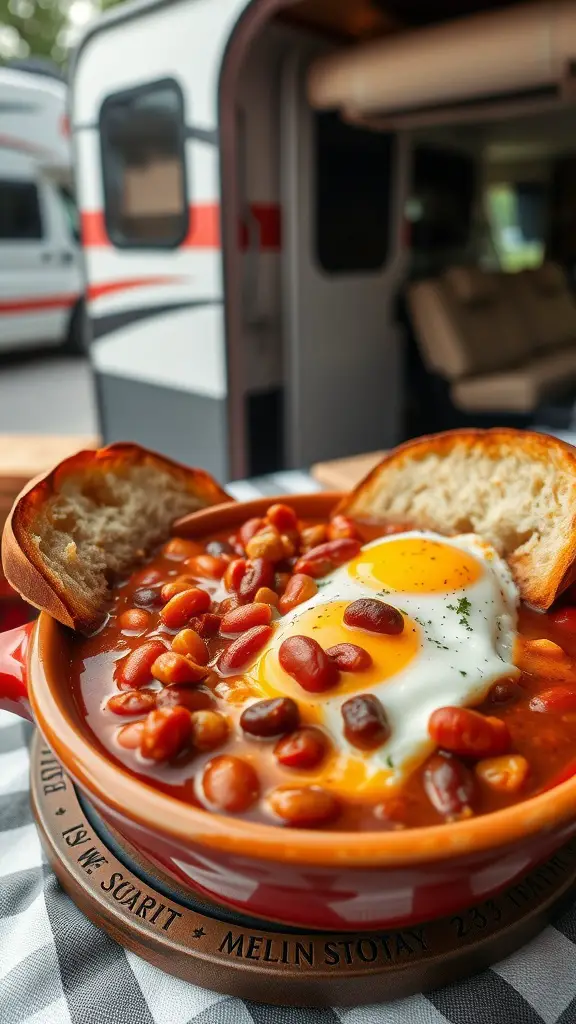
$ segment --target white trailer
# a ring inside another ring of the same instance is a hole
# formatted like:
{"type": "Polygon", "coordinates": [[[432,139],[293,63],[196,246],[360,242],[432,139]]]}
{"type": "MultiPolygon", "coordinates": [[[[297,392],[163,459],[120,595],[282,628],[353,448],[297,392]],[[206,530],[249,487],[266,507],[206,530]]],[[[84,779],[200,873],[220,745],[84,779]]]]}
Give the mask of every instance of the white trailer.
{"type": "Polygon", "coordinates": [[[95,374],[104,436],[108,440],[127,436],[214,471],[222,479],[310,464],[322,459],[387,447],[402,437],[404,397],[402,338],[394,306],[411,258],[406,216],[414,132],[419,125],[457,123],[506,109],[509,117],[532,104],[563,101],[576,54],[574,3],[546,3],[475,15],[490,0],[462,0],[460,22],[446,21],[446,2],[341,0],[146,0],[114,9],[91,27],[76,52],[71,81],[71,112],[95,374]],[[403,11],[417,10],[422,29],[403,22],[403,11]]]}
{"type": "Polygon", "coordinates": [[[0,351],[48,345],[75,348],[80,344],[82,281],[80,253],[72,188],[71,148],[66,110],[67,89],[63,80],[33,71],[6,67],[0,69],[0,351]]]}

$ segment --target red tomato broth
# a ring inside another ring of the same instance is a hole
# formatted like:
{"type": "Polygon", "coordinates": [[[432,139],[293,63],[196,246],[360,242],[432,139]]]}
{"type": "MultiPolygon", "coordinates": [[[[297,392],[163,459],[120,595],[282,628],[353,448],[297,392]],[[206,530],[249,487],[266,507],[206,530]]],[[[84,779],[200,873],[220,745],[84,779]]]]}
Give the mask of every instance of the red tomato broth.
{"type": "MultiPolygon", "coordinates": [[[[260,794],[241,814],[248,820],[282,824],[270,811],[266,798],[278,788],[307,788],[316,773],[303,768],[283,767],[273,752],[282,737],[259,738],[243,733],[239,722],[249,691],[244,677],[231,675],[220,681],[213,669],[220,655],[236,638],[229,636],[205,636],[212,671],[206,680],[189,688],[201,692],[212,709],[225,715],[229,725],[226,739],[216,750],[202,751],[186,748],[173,760],[163,763],[143,759],[137,751],[123,748],[116,739],[119,730],[143,716],[123,717],[105,708],[108,700],[122,692],[114,678],[119,665],[128,654],[150,640],[164,640],[167,649],[182,627],[169,629],[160,618],[162,586],[190,573],[184,563],[162,549],[143,567],[115,588],[108,622],[94,637],[76,637],[72,673],[73,692],[88,727],[108,757],[131,771],[135,776],[178,799],[199,807],[210,807],[199,784],[205,767],[214,757],[239,758],[253,768],[260,782],[260,794]],[[144,606],[150,617],[146,630],[120,630],[119,619],[128,609],[144,606]],[[147,603],[139,605],[136,592],[148,590],[147,603]]],[[[491,788],[474,776],[473,813],[483,814],[520,802],[551,784],[576,760],[576,714],[538,713],[528,707],[532,697],[556,684],[545,676],[523,673],[517,681],[516,697],[508,703],[496,703],[489,697],[475,710],[505,722],[512,738],[511,753],[525,756],[530,766],[529,775],[520,792],[512,793],[491,788]]],[[[425,761],[407,779],[401,788],[381,799],[340,799],[340,815],[316,824],[331,831],[375,831],[437,824],[445,820],[430,802],[424,787],[425,761]]],[[[552,615],[544,615],[521,607],[517,631],[525,639],[550,639],[576,660],[576,633],[555,626],[552,615]]],[[[221,578],[198,577],[194,583],[222,601],[235,592],[225,590],[221,578]]],[[[354,523],[363,544],[391,532],[376,524],[358,521],[354,523]]],[[[215,541],[228,542],[227,530],[204,538],[203,547],[215,541]]],[[[319,727],[303,712],[298,728],[319,727]]],[[[474,775],[474,760],[459,758],[464,770],[474,775]]],[[[281,563],[281,571],[293,571],[296,557],[281,563]]],[[[327,742],[326,763],[333,757],[331,739],[324,733],[327,742]]],[[[300,528],[319,525],[318,519],[302,521],[300,528]]],[[[160,683],[153,683],[144,689],[160,691],[160,683]]],[[[572,685],[576,691],[576,670],[572,685]]],[[[239,557],[237,550],[229,559],[239,557]]]]}

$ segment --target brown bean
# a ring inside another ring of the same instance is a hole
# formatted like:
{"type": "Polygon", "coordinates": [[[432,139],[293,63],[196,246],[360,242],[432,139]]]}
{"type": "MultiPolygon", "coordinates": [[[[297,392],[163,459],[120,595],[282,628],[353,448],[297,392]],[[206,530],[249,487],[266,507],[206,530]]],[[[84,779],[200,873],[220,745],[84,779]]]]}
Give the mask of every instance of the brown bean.
{"type": "Polygon", "coordinates": [[[270,506],[267,511],[266,516],[267,520],[282,534],[287,534],[298,530],[298,521],[295,511],[289,506],[282,503],[277,503],[270,506]]]}
{"type": "Polygon", "coordinates": [[[163,707],[150,712],[144,722],[141,746],[141,752],[144,757],[159,762],[173,759],[186,747],[190,744],[192,731],[191,717],[190,713],[186,708],[179,706],[163,707]]]}
{"type": "Polygon", "coordinates": [[[303,528],[300,533],[301,545],[302,551],[306,552],[322,544],[328,539],[326,525],[319,524],[314,526],[303,528]]]}
{"type": "Polygon", "coordinates": [[[264,586],[271,586],[274,579],[273,563],[262,558],[257,558],[248,562],[246,571],[240,583],[238,591],[241,601],[246,602],[253,601],[257,590],[264,586]]]}
{"type": "Polygon", "coordinates": [[[185,565],[187,572],[197,578],[221,579],[224,575],[229,563],[227,558],[221,556],[217,557],[207,554],[201,554],[186,560],[185,565]]]}
{"type": "Polygon", "coordinates": [[[201,751],[208,751],[213,750],[220,746],[226,741],[229,729],[227,720],[222,714],[214,710],[198,710],[191,713],[192,728],[192,743],[195,748],[201,751]]]}
{"type": "Polygon", "coordinates": [[[262,738],[277,737],[296,728],[299,723],[299,710],[295,701],[290,698],[272,698],[257,701],[244,710],[240,719],[240,724],[243,730],[250,735],[262,738]]]}
{"type": "Polygon", "coordinates": [[[208,691],[200,687],[184,686],[168,686],[159,691],[156,696],[156,701],[157,707],[167,707],[182,706],[191,711],[212,710],[215,705],[214,699],[208,691]]]}
{"type": "Polygon", "coordinates": [[[170,581],[163,586],[160,593],[161,598],[164,603],[166,603],[171,600],[174,596],[187,590],[193,589],[196,585],[196,581],[191,577],[182,576],[170,581]]]}
{"type": "Polygon", "coordinates": [[[158,657],[167,651],[166,644],[160,640],[156,639],[147,641],[136,648],[122,661],[118,664],[115,675],[117,685],[122,689],[137,689],[152,681],[152,666],[158,657]]]}
{"type": "Polygon", "coordinates": [[[343,618],[344,624],[350,627],[360,629],[374,633],[388,635],[397,635],[403,632],[404,626],[404,617],[400,611],[387,603],[374,598],[362,598],[349,604],[345,610],[343,618]]]}
{"type": "Polygon", "coordinates": [[[280,739],[274,749],[275,757],[283,766],[302,770],[316,768],[322,761],[327,753],[328,745],[327,739],[319,729],[312,727],[303,727],[280,739]]]}
{"type": "Polygon", "coordinates": [[[356,557],[361,549],[360,541],[345,538],[329,541],[312,548],[299,558],[294,567],[295,573],[303,573],[316,579],[325,576],[334,569],[356,557]]]}
{"type": "Polygon", "coordinates": [[[272,617],[272,609],[270,605],[265,603],[253,603],[243,605],[231,610],[224,614],[221,622],[220,629],[222,635],[238,635],[245,632],[255,626],[269,625],[272,617]]]}
{"type": "Polygon", "coordinates": [[[268,587],[261,587],[257,592],[255,596],[255,603],[265,603],[274,608],[278,606],[279,598],[275,591],[268,587]]]}
{"type": "Polygon", "coordinates": [[[337,514],[329,522],[327,531],[328,539],[332,540],[344,538],[362,540],[361,536],[354,522],[349,518],[341,514],[337,514]]]}
{"type": "Polygon", "coordinates": [[[381,746],[390,737],[390,730],[385,711],[377,697],[371,694],[353,696],[342,705],[341,711],[344,722],[344,734],[349,743],[361,750],[373,750],[381,746]]]}
{"type": "Polygon", "coordinates": [[[238,592],[242,580],[246,572],[247,564],[245,558],[237,558],[230,562],[223,577],[224,585],[228,591],[238,592]]]}
{"type": "Polygon", "coordinates": [[[219,657],[218,668],[224,675],[242,671],[247,668],[270,639],[273,633],[273,628],[269,625],[260,625],[248,630],[242,634],[227,647],[219,657]]]}
{"type": "Polygon", "coordinates": [[[215,808],[233,813],[243,812],[249,809],[259,796],[259,782],[254,768],[247,762],[240,758],[228,755],[219,755],[209,761],[205,767],[202,782],[206,798],[215,808]]]}
{"type": "Polygon", "coordinates": [[[319,787],[280,788],[271,793],[269,800],[270,806],[274,814],[293,827],[312,827],[324,825],[332,822],[339,816],[340,806],[336,797],[319,787]]]}
{"type": "Polygon", "coordinates": [[[335,686],[339,678],[339,672],[335,664],[328,657],[318,642],[312,638],[298,635],[289,637],[280,644],[278,656],[281,667],[304,689],[309,692],[322,692],[335,686]]]}
{"type": "Polygon", "coordinates": [[[177,633],[172,642],[172,650],[181,655],[188,657],[198,665],[205,665],[208,663],[210,656],[208,648],[205,642],[195,630],[191,628],[186,628],[177,633]]]}
{"type": "Polygon", "coordinates": [[[245,548],[250,539],[262,529],[264,528],[266,524],[263,518],[254,517],[246,521],[239,530],[238,537],[241,544],[245,548]]]}
{"type": "Polygon", "coordinates": [[[271,562],[277,562],[285,558],[284,545],[278,531],[274,528],[270,526],[257,533],[250,539],[246,545],[246,553],[249,559],[263,558],[271,562]]]}
{"type": "Polygon", "coordinates": [[[453,820],[471,816],[473,812],[472,805],[475,793],[474,779],[471,773],[459,759],[448,754],[438,753],[429,758],[424,770],[423,783],[425,792],[430,802],[440,816],[447,820],[453,820]]]}
{"type": "Polygon", "coordinates": [[[516,680],[512,679],[506,679],[495,683],[491,688],[488,695],[489,700],[493,703],[502,705],[510,703],[520,698],[523,694],[522,688],[516,680]]]}
{"type": "Polygon", "coordinates": [[[201,588],[194,587],[172,597],[160,612],[160,618],[169,629],[180,629],[191,621],[189,620],[194,616],[208,611],[211,603],[210,595],[201,588]]]}
{"type": "Polygon", "coordinates": [[[164,557],[170,560],[183,560],[202,553],[203,549],[200,543],[185,538],[174,537],[165,543],[162,550],[164,557]]]}
{"type": "Polygon", "coordinates": [[[367,670],[372,664],[372,658],[368,651],[357,645],[350,643],[340,643],[326,650],[328,657],[332,659],[341,671],[357,672],[367,670]]]}
{"type": "Polygon", "coordinates": [[[151,667],[152,675],[165,686],[174,685],[193,684],[205,678],[208,672],[206,666],[196,664],[191,659],[173,651],[167,651],[158,657],[151,667]]]}
{"type": "Polygon", "coordinates": [[[151,622],[151,614],[142,608],[128,608],[119,616],[118,623],[120,629],[124,631],[135,632],[142,632],[146,630],[151,622]]]}
{"type": "Polygon", "coordinates": [[[139,714],[144,714],[153,709],[156,705],[156,697],[154,693],[143,690],[127,690],[119,694],[113,695],[108,701],[106,705],[107,709],[118,715],[125,716],[129,716],[139,714]]]}

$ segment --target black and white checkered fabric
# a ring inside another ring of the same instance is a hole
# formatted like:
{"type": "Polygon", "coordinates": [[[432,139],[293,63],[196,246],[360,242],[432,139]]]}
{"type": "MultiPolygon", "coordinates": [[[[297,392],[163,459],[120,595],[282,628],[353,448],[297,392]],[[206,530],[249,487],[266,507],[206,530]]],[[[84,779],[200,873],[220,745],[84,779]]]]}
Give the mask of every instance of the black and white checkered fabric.
{"type": "MultiPolygon", "coordinates": [[[[88,921],[60,888],[43,855],[31,813],[28,795],[28,744],[31,728],[0,712],[0,1024],[236,1024],[447,1024],[576,1024],[576,907],[572,907],[531,943],[496,966],[464,982],[406,1000],[351,1009],[314,1009],[278,1008],[219,995],[168,976],[120,946],[88,921]]],[[[317,489],[305,474],[287,473],[234,485],[230,489],[240,499],[264,495],[317,489]]]]}

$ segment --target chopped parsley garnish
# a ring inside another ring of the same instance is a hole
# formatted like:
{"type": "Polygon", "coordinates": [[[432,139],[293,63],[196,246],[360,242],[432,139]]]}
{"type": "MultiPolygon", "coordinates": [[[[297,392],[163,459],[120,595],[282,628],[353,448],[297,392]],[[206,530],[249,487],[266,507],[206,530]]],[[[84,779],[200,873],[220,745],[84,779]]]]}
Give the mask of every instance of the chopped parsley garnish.
{"type": "Polygon", "coordinates": [[[466,677],[467,676],[467,672],[463,670],[460,670],[460,673],[462,677],[466,677]]]}
{"type": "Polygon", "coordinates": [[[469,622],[469,617],[472,606],[467,596],[459,599],[456,605],[451,604],[446,606],[449,610],[453,611],[460,616],[459,620],[459,624],[465,627],[468,631],[472,631],[472,628],[469,622]]]}
{"type": "Polygon", "coordinates": [[[391,756],[387,756],[385,761],[386,765],[390,768],[394,767],[392,758],[391,756]]]}

